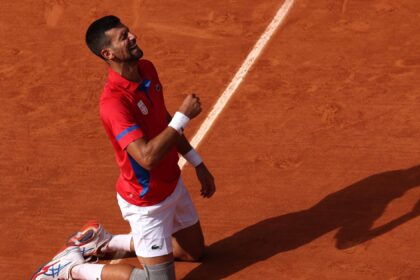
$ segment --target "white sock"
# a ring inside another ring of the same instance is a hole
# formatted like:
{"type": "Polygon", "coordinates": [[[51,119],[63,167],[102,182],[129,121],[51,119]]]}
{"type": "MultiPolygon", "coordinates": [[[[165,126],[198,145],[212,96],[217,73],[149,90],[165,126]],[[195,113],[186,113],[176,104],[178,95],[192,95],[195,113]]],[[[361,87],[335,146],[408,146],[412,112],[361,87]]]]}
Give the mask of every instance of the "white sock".
{"type": "Polygon", "coordinates": [[[78,265],[77,265],[72,268],[71,273],[72,278],[76,279],[85,280],[101,280],[101,273],[105,265],[103,264],[93,264],[86,263],[78,265]]]}
{"type": "Polygon", "coordinates": [[[101,251],[105,253],[111,253],[121,251],[126,252],[130,252],[130,247],[132,236],[131,234],[123,234],[119,235],[114,235],[109,242],[101,251]]]}

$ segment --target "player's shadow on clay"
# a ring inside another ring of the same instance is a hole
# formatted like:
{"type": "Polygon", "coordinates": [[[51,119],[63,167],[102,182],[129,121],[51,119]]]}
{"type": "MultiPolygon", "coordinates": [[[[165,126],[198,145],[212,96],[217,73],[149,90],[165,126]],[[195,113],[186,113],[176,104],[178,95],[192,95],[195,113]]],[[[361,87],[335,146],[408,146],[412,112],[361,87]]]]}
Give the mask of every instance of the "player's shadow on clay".
{"type": "Polygon", "coordinates": [[[379,236],[420,215],[420,200],[411,211],[377,228],[372,228],[374,221],[380,218],[389,203],[411,189],[420,185],[420,165],[408,169],[391,171],[373,175],[327,196],[318,203],[310,208],[297,212],[286,214],[261,221],[209,246],[206,255],[202,263],[188,274],[184,279],[221,279],[241,270],[256,262],[264,260],[280,253],[298,248],[331,231],[337,230],[335,246],[339,249],[346,249],[379,236]]]}

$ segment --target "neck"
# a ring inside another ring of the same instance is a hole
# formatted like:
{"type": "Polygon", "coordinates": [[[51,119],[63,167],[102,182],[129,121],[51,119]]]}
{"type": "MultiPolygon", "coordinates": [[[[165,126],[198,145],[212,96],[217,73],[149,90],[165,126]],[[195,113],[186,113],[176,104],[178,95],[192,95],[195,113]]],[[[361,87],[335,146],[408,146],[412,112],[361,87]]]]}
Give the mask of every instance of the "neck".
{"type": "Polygon", "coordinates": [[[110,63],[110,67],[117,73],[119,74],[126,79],[133,82],[141,82],[142,80],[141,76],[138,69],[137,62],[136,60],[135,62],[115,63],[110,63]]]}

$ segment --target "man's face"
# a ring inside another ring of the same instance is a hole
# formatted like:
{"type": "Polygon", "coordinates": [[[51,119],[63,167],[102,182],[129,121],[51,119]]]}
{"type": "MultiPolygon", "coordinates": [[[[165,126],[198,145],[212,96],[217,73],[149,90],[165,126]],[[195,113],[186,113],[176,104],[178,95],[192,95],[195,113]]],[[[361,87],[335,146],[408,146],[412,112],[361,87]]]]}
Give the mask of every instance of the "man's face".
{"type": "Polygon", "coordinates": [[[119,62],[131,62],[136,61],[142,57],[143,53],[141,49],[137,46],[136,39],[137,37],[132,33],[129,30],[125,25],[121,24],[120,25],[105,32],[111,42],[109,47],[104,49],[108,52],[104,53],[105,58],[119,62]]]}

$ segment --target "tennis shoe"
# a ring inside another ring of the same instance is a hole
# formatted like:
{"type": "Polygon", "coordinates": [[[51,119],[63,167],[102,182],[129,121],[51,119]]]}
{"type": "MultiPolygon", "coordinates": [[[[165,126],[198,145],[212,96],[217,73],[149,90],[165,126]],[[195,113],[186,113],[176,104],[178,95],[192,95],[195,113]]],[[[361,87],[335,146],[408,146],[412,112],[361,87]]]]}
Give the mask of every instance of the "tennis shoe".
{"type": "Polygon", "coordinates": [[[31,280],[74,280],[71,276],[71,270],[75,265],[82,264],[86,262],[81,253],[79,247],[75,246],[69,246],[64,249],[55,256],[51,261],[44,265],[40,267],[38,271],[33,274],[31,280]]]}
{"type": "Polygon", "coordinates": [[[103,226],[96,221],[92,220],[86,224],[77,232],[70,237],[67,243],[69,245],[75,245],[79,247],[82,254],[84,258],[89,259],[93,257],[97,257],[98,258],[104,256],[104,253],[100,250],[108,244],[111,239],[113,235],[105,230],[103,226]]]}

